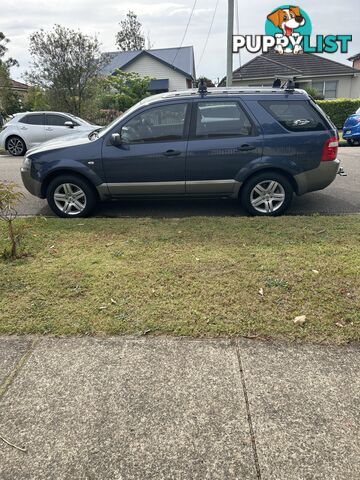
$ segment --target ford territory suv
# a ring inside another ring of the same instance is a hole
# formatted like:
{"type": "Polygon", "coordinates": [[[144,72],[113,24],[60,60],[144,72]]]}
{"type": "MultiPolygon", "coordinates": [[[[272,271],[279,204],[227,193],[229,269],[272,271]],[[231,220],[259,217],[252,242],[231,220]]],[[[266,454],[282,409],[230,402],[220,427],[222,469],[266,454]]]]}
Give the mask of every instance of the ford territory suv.
{"type": "Polygon", "coordinates": [[[214,88],[207,91],[188,90],[151,96],[138,103],[105,128],[94,131],[85,136],[48,142],[31,150],[26,154],[21,170],[24,186],[33,194],[48,201],[50,207],[60,217],[81,217],[90,215],[99,200],[129,197],[228,197],[238,199],[250,215],[275,216],[283,214],[289,206],[294,193],[300,195],[327,187],[335,178],[339,168],[337,131],[331,122],[305,91],[292,89],[250,88],[214,88]]]}

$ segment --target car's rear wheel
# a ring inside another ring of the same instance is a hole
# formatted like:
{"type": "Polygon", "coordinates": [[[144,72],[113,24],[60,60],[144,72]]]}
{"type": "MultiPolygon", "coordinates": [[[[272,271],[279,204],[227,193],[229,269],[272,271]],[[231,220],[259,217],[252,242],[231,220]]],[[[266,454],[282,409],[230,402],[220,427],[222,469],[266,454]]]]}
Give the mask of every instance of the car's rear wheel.
{"type": "Polygon", "coordinates": [[[289,207],[291,203],[293,195],[293,189],[291,184],[287,177],[277,172],[264,172],[252,176],[244,185],[241,191],[241,203],[250,215],[257,216],[278,216],[283,214],[289,207]]]}
{"type": "Polygon", "coordinates": [[[78,176],[69,174],[70,175],[62,175],[55,178],[49,184],[46,197],[49,205],[53,212],[60,217],[65,218],[85,217],[90,215],[97,203],[97,196],[94,187],[84,179],[78,176]]]}
{"type": "Polygon", "coordinates": [[[16,136],[12,136],[7,139],[6,144],[6,148],[7,152],[13,156],[23,156],[26,152],[27,149],[25,143],[20,137],[16,136]]]}
{"type": "Polygon", "coordinates": [[[355,146],[355,142],[356,143],[354,139],[347,139],[347,142],[349,146],[355,146]]]}

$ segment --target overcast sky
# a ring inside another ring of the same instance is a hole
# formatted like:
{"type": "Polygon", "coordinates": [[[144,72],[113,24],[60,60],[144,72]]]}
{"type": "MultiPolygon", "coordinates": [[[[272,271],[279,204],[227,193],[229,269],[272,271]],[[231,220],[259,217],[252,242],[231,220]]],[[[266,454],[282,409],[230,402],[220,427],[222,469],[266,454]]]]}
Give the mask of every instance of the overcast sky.
{"type": "MultiPolygon", "coordinates": [[[[19,61],[21,68],[13,68],[11,73],[13,78],[20,80],[29,63],[28,42],[30,33],[40,28],[49,29],[56,23],[83,31],[88,34],[96,34],[102,43],[103,51],[116,51],[115,38],[119,22],[130,8],[136,13],[143,26],[144,33],[149,33],[154,48],[176,47],[180,45],[194,0],[23,0],[1,0],[0,9],[0,28],[11,41],[8,53],[19,61]]],[[[183,45],[193,45],[195,51],[196,71],[197,75],[205,75],[212,79],[224,76],[226,69],[226,38],[227,0],[220,0],[214,23],[204,56],[199,66],[199,60],[203,49],[216,2],[216,0],[197,0],[196,8],[183,45]]],[[[360,0],[303,0],[299,2],[292,2],[305,10],[311,18],[313,26],[313,34],[353,34],[353,41],[350,45],[349,54],[334,54],[329,57],[346,64],[349,55],[360,52],[360,0]]],[[[282,5],[282,1],[264,0],[238,0],[239,10],[239,34],[264,34],[264,24],[268,13],[282,5]]],[[[241,57],[242,64],[252,58],[249,54],[243,53],[241,57]]],[[[234,54],[234,69],[239,66],[239,57],[234,54]]]]}

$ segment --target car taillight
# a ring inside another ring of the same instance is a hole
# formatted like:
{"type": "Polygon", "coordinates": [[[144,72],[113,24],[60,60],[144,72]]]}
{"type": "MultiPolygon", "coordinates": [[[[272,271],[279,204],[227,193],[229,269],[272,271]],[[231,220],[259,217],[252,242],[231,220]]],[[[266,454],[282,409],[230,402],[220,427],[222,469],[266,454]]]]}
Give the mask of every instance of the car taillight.
{"type": "Polygon", "coordinates": [[[338,146],[338,139],[335,137],[330,137],[332,138],[327,139],[324,146],[321,161],[332,161],[336,159],[337,158],[338,146]]]}

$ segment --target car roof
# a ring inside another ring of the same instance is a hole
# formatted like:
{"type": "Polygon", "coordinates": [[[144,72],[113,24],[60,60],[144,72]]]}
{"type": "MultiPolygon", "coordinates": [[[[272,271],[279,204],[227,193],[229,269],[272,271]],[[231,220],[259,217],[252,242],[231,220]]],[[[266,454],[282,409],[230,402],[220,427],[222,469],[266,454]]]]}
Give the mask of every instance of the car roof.
{"type": "Polygon", "coordinates": [[[14,116],[14,117],[22,115],[33,114],[57,114],[62,115],[75,116],[71,114],[66,112],[48,111],[27,111],[25,112],[20,112],[12,115],[14,116]]]}
{"type": "Polygon", "coordinates": [[[308,94],[305,90],[297,89],[290,89],[292,90],[278,88],[262,87],[218,87],[216,88],[208,88],[206,94],[202,97],[197,89],[190,89],[179,91],[175,91],[158,94],[147,97],[140,102],[141,105],[145,105],[157,102],[180,98],[186,99],[195,98],[202,98],[206,97],[211,98],[222,98],[232,96],[264,96],[273,96],[280,97],[289,96],[289,94],[309,98],[308,94]]]}

